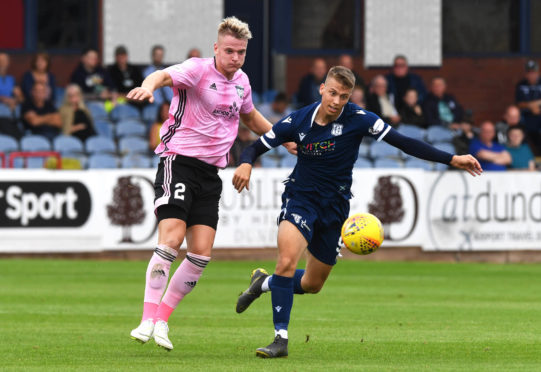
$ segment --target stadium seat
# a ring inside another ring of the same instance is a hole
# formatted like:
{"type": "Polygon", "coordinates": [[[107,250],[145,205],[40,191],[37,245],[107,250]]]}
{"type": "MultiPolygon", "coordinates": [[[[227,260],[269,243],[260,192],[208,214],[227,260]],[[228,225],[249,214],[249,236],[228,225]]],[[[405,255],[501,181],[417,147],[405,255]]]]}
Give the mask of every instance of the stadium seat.
{"type": "Polygon", "coordinates": [[[402,163],[397,160],[386,158],[382,158],[384,159],[376,159],[374,163],[374,167],[377,168],[402,168],[402,163]]]}
{"type": "Polygon", "coordinates": [[[139,121],[135,120],[122,120],[116,124],[115,129],[115,133],[117,138],[138,136],[143,137],[147,137],[148,133],[147,127],[139,121]]]}
{"type": "Polygon", "coordinates": [[[87,139],[85,145],[87,152],[91,154],[99,153],[103,153],[116,154],[116,146],[113,140],[106,137],[94,136],[87,139]]]}
{"type": "Polygon", "coordinates": [[[141,154],[147,154],[149,151],[149,145],[147,141],[139,137],[125,137],[120,139],[119,144],[119,152],[122,154],[136,153],[141,154]]]}
{"type": "Polygon", "coordinates": [[[55,138],[53,142],[53,150],[59,152],[62,156],[69,155],[76,155],[84,153],[84,146],[82,141],[76,137],[62,135],[55,138]]]}
{"type": "Polygon", "coordinates": [[[455,149],[453,145],[450,143],[442,142],[438,142],[440,143],[435,143],[433,146],[442,151],[444,151],[453,154],[455,153],[455,149]]]}
{"type": "Polygon", "coordinates": [[[154,155],[152,158],[152,167],[157,168],[159,164],[160,160],[160,156],[154,155]]]}
{"type": "Polygon", "coordinates": [[[374,159],[389,158],[399,158],[401,152],[399,149],[392,146],[384,142],[374,142],[370,147],[370,158],[374,159]]]}
{"type": "Polygon", "coordinates": [[[38,135],[28,135],[21,138],[20,142],[21,146],[21,151],[49,151],[52,149],[50,141],[45,137],[38,135]]]}
{"type": "Polygon", "coordinates": [[[10,108],[7,105],[0,103],[0,117],[5,117],[10,118],[12,117],[12,113],[10,108]]]}
{"type": "Polygon", "coordinates": [[[435,171],[445,171],[449,169],[450,168],[446,165],[441,163],[436,163],[434,164],[435,168],[435,171]]]}
{"type": "Polygon", "coordinates": [[[88,162],[88,169],[114,169],[118,167],[118,161],[117,157],[109,154],[100,153],[94,154],[89,157],[88,162]]]}
{"type": "Polygon", "coordinates": [[[416,126],[405,124],[401,124],[399,128],[398,127],[398,132],[406,136],[416,139],[420,140],[424,140],[426,134],[425,130],[416,126]]]}
{"type": "Polygon", "coordinates": [[[437,126],[430,126],[427,130],[426,137],[427,141],[431,143],[446,142],[451,142],[454,136],[454,132],[446,128],[439,126],[435,125],[437,126]]]}
{"type": "Polygon", "coordinates": [[[10,136],[0,134],[0,152],[2,152],[7,155],[8,154],[12,152],[20,150],[19,149],[19,145],[16,139],[10,136]]]}
{"type": "Polygon", "coordinates": [[[159,106],[155,104],[150,104],[146,106],[145,106],[142,112],[142,118],[145,123],[145,124],[150,125],[156,121],[157,116],[159,108],[159,106]]]}
{"type": "Polygon", "coordinates": [[[88,110],[89,110],[94,121],[103,120],[108,120],[108,114],[105,109],[103,103],[99,102],[89,102],[87,105],[88,110]]]}
{"type": "Polygon", "coordinates": [[[112,139],[114,138],[113,131],[113,124],[110,122],[106,120],[102,119],[99,119],[94,122],[94,126],[99,136],[106,137],[112,139]]]}
{"type": "Polygon", "coordinates": [[[121,167],[126,169],[129,168],[129,169],[134,168],[151,168],[152,164],[150,157],[144,155],[138,154],[134,154],[136,155],[132,155],[124,156],[121,161],[121,167]]]}
{"type": "Polygon", "coordinates": [[[262,103],[269,103],[273,101],[276,96],[278,92],[275,90],[268,90],[262,93],[262,103]]]}
{"type": "Polygon", "coordinates": [[[354,164],[354,167],[357,168],[371,168],[373,167],[372,162],[368,159],[361,157],[359,157],[354,164]]]}
{"type": "Polygon", "coordinates": [[[362,142],[359,148],[359,156],[361,157],[365,157],[365,158],[369,156],[370,150],[370,146],[369,144],[365,144],[363,139],[363,144],[362,142]]]}
{"type": "Polygon", "coordinates": [[[405,168],[410,168],[421,169],[429,171],[433,170],[433,163],[420,159],[415,158],[411,158],[407,160],[404,162],[405,168]]]}
{"type": "Polygon", "coordinates": [[[297,160],[297,156],[287,153],[287,155],[285,155],[281,158],[280,162],[280,166],[283,168],[293,168],[296,166],[297,160]]]}
{"type": "Polygon", "coordinates": [[[278,168],[279,166],[279,158],[271,154],[270,155],[268,151],[267,153],[261,156],[260,158],[262,167],[265,168],[278,168]]]}
{"type": "Polygon", "coordinates": [[[123,120],[130,119],[135,119],[139,120],[141,117],[139,110],[135,107],[129,104],[118,104],[111,112],[111,119],[116,122],[123,120]]]}
{"type": "Polygon", "coordinates": [[[256,105],[262,103],[261,97],[257,92],[253,91],[252,92],[252,101],[254,105],[256,105]]]}

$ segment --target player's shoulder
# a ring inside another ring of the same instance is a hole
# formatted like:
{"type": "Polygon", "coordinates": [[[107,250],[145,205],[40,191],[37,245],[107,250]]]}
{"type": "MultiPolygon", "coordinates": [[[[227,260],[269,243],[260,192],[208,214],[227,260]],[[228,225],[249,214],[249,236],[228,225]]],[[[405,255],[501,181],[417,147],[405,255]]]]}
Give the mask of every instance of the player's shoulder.
{"type": "Polygon", "coordinates": [[[366,123],[371,124],[380,119],[379,116],[372,112],[362,108],[354,103],[348,102],[344,107],[344,111],[342,115],[350,121],[358,123],[366,123]]]}

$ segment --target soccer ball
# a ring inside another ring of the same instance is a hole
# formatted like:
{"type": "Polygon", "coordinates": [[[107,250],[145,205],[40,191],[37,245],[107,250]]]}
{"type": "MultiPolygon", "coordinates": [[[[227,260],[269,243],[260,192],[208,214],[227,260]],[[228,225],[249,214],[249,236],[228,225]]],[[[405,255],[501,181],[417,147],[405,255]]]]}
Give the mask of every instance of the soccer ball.
{"type": "Polygon", "coordinates": [[[369,213],[362,213],[350,216],[343,224],[341,232],[341,237],[344,244],[352,253],[364,255],[369,254],[377,250],[383,241],[384,235],[384,231],[381,223],[377,217],[369,213]]]}

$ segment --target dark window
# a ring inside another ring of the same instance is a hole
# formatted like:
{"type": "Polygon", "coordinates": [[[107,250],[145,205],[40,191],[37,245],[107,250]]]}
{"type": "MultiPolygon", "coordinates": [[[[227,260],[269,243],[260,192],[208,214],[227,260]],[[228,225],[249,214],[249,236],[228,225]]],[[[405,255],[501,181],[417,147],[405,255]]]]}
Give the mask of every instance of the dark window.
{"type": "Polygon", "coordinates": [[[96,47],[97,21],[97,8],[95,0],[38,0],[37,15],[37,45],[38,49],[82,49],[86,47],[96,47]]]}
{"type": "Polygon", "coordinates": [[[292,6],[292,47],[295,49],[355,49],[355,23],[356,5],[354,0],[328,0],[324,1],[302,0],[294,0],[292,6]]]}
{"type": "Polygon", "coordinates": [[[531,31],[530,46],[531,52],[536,53],[541,53],[541,24],[538,22],[541,18],[541,2],[537,1],[532,1],[531,4],[530,23],[531,27],[531,31]]]}
{"type": "Polygon", "coordinates": [[[513,0],[442,0],[442,21],[443,53],[513,53],[519,51],[519,1],[513,0]]]}

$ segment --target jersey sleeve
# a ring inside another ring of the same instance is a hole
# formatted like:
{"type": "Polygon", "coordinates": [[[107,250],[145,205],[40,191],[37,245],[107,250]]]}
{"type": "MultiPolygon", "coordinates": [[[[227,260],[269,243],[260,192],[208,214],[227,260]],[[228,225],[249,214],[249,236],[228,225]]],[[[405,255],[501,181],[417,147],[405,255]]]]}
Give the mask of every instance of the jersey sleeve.
{"type": "Polygon", "coordinates": [[[191,58],[180,64],[172,65],[164,70],[170,75],[173,82],[173,87],[180,88],[189,88],[197,85],[202,77],[202,65],[197,63],[198,59],[191,58]]]}
{"type": "Polygon", "coordinates": [[[385,137],[390,130],[391,126],[383,121],[379,116],[373,113],[363,110],[357,110],[356,114],[357,114],[360,120],[362,120],[362,135],[371,137],[375,139],[379,142],[385,137]]]}
{"type": "Polygon", "coordinates": [[[290,142],[294,141],[294,135],[296,126],[295,119],[295,115],[291,114],[277,122],[267,133],[260,137],[261,141],[266,147],[270,149],[278,146],[286,142],[290,142]]]}
{"type": "Polygon", "coordinates": [[[242,114],[246,114],[250,112],[254,109],[254,107],[252,99],[252,89],[248,81],[244,87],[243,102],[240,109],[240,113],[242,114]]]}

